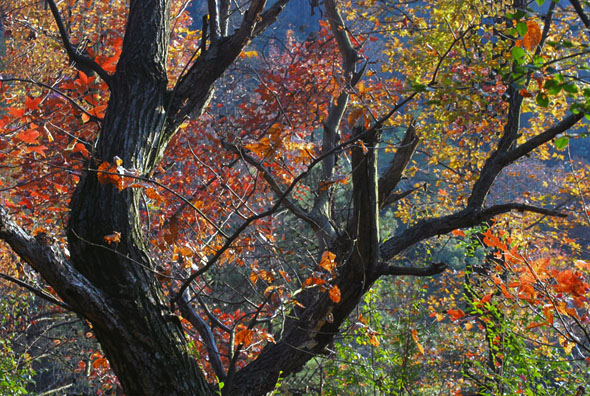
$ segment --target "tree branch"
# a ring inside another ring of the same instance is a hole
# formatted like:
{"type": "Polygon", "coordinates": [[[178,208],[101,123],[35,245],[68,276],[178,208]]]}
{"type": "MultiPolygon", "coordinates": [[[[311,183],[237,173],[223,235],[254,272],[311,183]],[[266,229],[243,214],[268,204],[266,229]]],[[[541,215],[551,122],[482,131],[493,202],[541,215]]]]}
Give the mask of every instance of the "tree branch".
{"type": "Polygon", "coordinates": [[[219,7],[218,0],[207,0],[208,8],[209,16],[208,14],[209,23],[210,39],[212,44],[216,43],[220,37],[221,33],[220,24],[219,7]]]}
{"type": "Polygon", "coordinates": [[[431,276],[439,274],[443,272],[448,268],[447,264],[443,263],[432,263],[427,267],[406,267],[391,265],[383,265],[378,268],[379,275],[390,275],[394,276],[405,275],[423,277],[427,276],[431,276]]]}
{"type": "Polygon", "coordinates": [[[382,208],[392,201],[389,198],[395,188],[401,179],[403,172],[413,155],[419,142],[415,129],[413,121],[407,129],[405,133],[402,141],[389,165],[389,166],[379,180],[379,207],[382,208]]]}
{"type": "MultiPolygon", "coordinates": [[[[258,23],[257,23],[253,33],[253,37],[260,35],[266,28],[276,21],[278,16],[283,10],[287,4],[288,4],[289,0],[279,0],[271,6],[267,11],[263,12],[258,23]]],[[[228,2],[230,0],[224,0],[228,2]]]]}
{"type": "Polygon", "coordinates": [[[64,256],[62,251],[47,237],[43,233],[33,237],[24,230],[12,220],[4,206],[0,206],[0,239],[4,240],[14,251],[18,255],[41,275],[56,291],[64,301],[75,312],[83,315],[95,323],[99,323],[108,328],[117,328],[118,315],[111,307],[103,293],[92,285],[87,279],[74,269],[64,256]]]}
{"type": "Polygon", "coordinates": [[[220,381],[224,381],[226,376],[224,368],[220,358],[220,354],[211,328],[199,315],[190,304],[187,294],[186,292],[179,302],[178,307],[182,315],[197,331],[202,338],[207,349],[210,363],[214,370],[216,375],[220,381]]]}
{"type": "Polygon", "coordinates": [[[105,70],[92,59],[77,52],[69,40],[64,24],[56,4],[54,0],[46,0],[46,1],[50,8],[52,14],[57,25],[62,42],[71,62],[79,69],[83,71],[80,67],[84,67],[89,68],[98,74],[105,83],[110,87],[112,78],[105,70]]]}
{"type": "Polygon", "coordinates": [[[90,113],[86,110],[72,98],[65,94],[59,90],[47,84],[34,80],[30,79],[12,78],[0,78],[0,82],[18,82],[34,84],[52,91],[53,92],[62,97],[68,101],[77,109],[87,115],[89,119],[99,124],[104,120],[90,113]]]}
{"type": "Polygon", "coordinates": [[[584,113],[581,112],[577,114],[571,114],[555,125],[549,128],[542,133],[532,138],[526,142],[515,148],[502,157],[502,160],[508,164],[528,154],[538,147],[548,142],[560,134],[565,132],[571,128],[584,117],[584,113]]]}
{"type": "Polygon", "coordinates": [[[490,219],[495,216],[513,211],[528,212],[536,213],[548,216],[567,217],[566,214],[553,210],[520,203],[506,203],[492,206],[488,208],[478,208],[468,207],[458,212],[445,216],[421,220],[415,225],[407,229],[400,234],[395,236],[381,244],[381,258],[383,262],[388,261],[407,248],[419,242],[434,236],[446,234],[456,229],[472,227],[490,219]]]}
{"type": "MultiPolygon", "coordinates": [[[[261,173],[271,189],[277,196],[281,197],[284,193],[279,184],[272,175],[269,170],[264,167],[261,163],[251,156],[242,148],[223,142],[224,147],[239,155],[244,161],[253,166],[261,173]]],[[[288,198],[286,198],[284,202],[285,207],[291,211],[295,216],[306,222],[313,227],[317,229],[318,224],[315,219],[296,203],[288,198]]]]}
{"type": "Polygon", "coordinates": [[[586,14],[585,13],[579,1],[580,0],[570,0],[570,2],[574,8],[576,12],[584,24],[586,28],[590,28],[590,20],[586,14]]]}
{"type": "Polygon", "coordinates": [[[59,300],[47,292],[19,279],[3,273],[0,273],[0,278],[4,278],[6,280],[16,284],[28,290],[36,295],[41,298],[46,300],[67,310],[73,311],[73,308],[69,305],[59,300]]]}
{"type": "MultiPolygon", "coordinates": [[[[503,134],[498,144],[497,148],[493,153],[486,161],[468,199],[468,206],[473,208],[482,207],[491,188],[497,177],[505,166],[520,157],[508,154],[515,147],[520,131],[520,123],[521,109],[524,98],[520,93],[519,89],[516,84],[510,84],[506,92],[509,99],[508,119],[504,127],[503,134]]],[[[553,11],[556,4],[552,2],[547,12],[541,40],[535,52],[538,56],[549,33],[549,29],[552,22],[553,11]]],[[[527,85],[531,74],[530,71],[525,85],[527,85]]],[[[513,71],[517,65],[516,62],[513,62],[513,71]]]]}

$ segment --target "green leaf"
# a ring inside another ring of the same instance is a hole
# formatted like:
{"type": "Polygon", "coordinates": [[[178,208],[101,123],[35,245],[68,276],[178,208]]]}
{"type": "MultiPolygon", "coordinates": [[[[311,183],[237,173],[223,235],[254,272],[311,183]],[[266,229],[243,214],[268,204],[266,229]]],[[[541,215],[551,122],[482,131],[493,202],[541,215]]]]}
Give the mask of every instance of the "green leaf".
{"type": "Polygon", "coordinates": [[[561,91],[562,87],[562,85],[558,83],[559,82],[555,79],[549,79],[543,84],[543,88],[548,94],[552,95],[556,95],[561,91]]]}
{"type": "Polygon", "coordinates": [[[526,13],[522,10],[518,10],[517,12],[513,14],[511,13],[507,13],[506,16],[507,18],[512,19],[520,19],[526,15],[526,13]]]}
{"type": "Polygon", "coordinates": [[[557,149],[560,150],[568,146],[569,142],[569,137],[565,136],[562,136],[554,141],[554,144],[557,149]]]}
{"type": "Polygon", "coordinates": [[[527,23],[523,21],[519,21],[516,26],[516,29],[520,36],[524,36],[527,33],[528,29],[527,23]]]}
{"type": "Polygon", "coordinates": [[[427,85],[425,84],[418,83],[414,82],[413,84],[412,82],[412,89],[417,92],[423,92],[427,90],[427,85]]]}
{"type": "Polygon", "coordinates": [[[574,82],[570,82],[568,83],[563,85],[563,90],[569,93],[573,93],[574,94],[578,92],[578,88],[576,84],[574,82]]]}
{"type": "Polygon", "coordinates": [[[513,47],[511,51],[512,57],[520,64],[524,63],[522,58],[525,56],[525,50],[520,47],[513,47]]]}
{"type": "Polygon", "coordinates": [[[536,97],[536,102],[539,106],[547,108],[549,104],[549,99],[547,95],[545,93],[539,92],[536,97]]]}
{"type": "Polygon", "coordinates": [[[538,6],[542,6],[543,5],[545,0],[536,0],[536,2],[538,6]]]}

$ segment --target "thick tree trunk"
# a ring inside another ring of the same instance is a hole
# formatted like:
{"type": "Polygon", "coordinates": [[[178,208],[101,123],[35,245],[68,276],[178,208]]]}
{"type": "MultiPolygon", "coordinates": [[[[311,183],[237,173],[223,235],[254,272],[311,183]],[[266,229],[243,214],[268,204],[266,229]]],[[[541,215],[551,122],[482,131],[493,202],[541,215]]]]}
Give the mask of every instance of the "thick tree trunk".
{"type": "MultiPolygon", "coordinates": [[[[208,388],[199,369],[189,353],[179,321],[169,310],[159,284],[152,271],[153,266],[141,234],[141,220],[139,214],[139,191],[135,189],[118,190],[114,185],[99,183],[96,172],[90,171],[83,176],[72,200],[68,237],[72,262],[77,269],[109,297],[109,302],[121,319],[115,328],[106,328],[100,323],[93,323],[95,332],[124,388],[127,395],[193,395],[208,394],[208,388]],[[109,245],[104,240],[104,235],[121,232],[121,242],[109,245]]],[[[116,80],[116,89],[113,93],[99,142],[96,157],[106,160],[116,155],[123,159],[124,165],[138,169],[143,174],[151,168],[158,151],[157,142],[162,137],[164,94],[152,84],[116,80]]],[[[96,169],[97,164],[93,163],[90,167],[96,169]]]]}
{"type": "Polygon", "coordinates": [[[127,395],[205,395],[212,394],[197,364],[190,354],[179,320],[169,310],[159,283],[154,275],[148,249],[142,235],[138,189],[127,189],[120,191],[113,184],[102,184],[98,181],[96,169],[103,160],[112,163],[115,156],[122,158],[124,168],[137,170],[141,175],[147,175],[157,164],[175,127],[166,117],[168,108],[166,67],[169,15],[168,2],[164,0],[132,1],[122,55],[110,85],[111,97],[89,170],[82,177],[72,199],[68,235],[72,263],[93,285],[104,292],[112,309],[119,315],[116,325],[93,321],[93,329],[127,395]],[[120,243],[107,244],[103,238],[115,232],[121,233],[120,243]]]}

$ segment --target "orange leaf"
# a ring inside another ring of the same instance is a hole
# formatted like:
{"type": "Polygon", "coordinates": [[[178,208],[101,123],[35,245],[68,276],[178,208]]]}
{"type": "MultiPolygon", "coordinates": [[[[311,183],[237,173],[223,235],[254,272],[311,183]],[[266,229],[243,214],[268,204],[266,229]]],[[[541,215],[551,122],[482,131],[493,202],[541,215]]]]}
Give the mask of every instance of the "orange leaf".
{"type": "Polygon", "coordinates": [[[500,286],[502,294],[503,294],[505,298],[509,299],[513,299],[514,297],[507,289],[502,283],[500,286]]]}
{"type": "Polygon", "coordinates": [[[465,313],[460,309],[456,310],[450,309],[446,312],[452,317],[453,320],[457,320],[465,316],[465,313]]]}
{"type": "Polygon", "coordinates": [[[364,155],[366,155],[367,154],[369,150],[368,149],[362,140],[359,140],[358,143],[362,150],[364,155]]]}
{"type": "Polygon", "coordinates": [[[45,150],[48,148],[45,146],[28,146],[24,148],[25,153],[29,153],[34,152],[42,156],[43,157],[45,157],[45,150]]]}
{"type": "Polygon", "coordinates": [[[21,131],[21,132],[17,134],[16,138],[21,141],[28,144],[38,144],[37,140],[40,134],[37,129],[29,129],[27,130],[21,131]]]}
{"type": "Polygon", "coordinates": [[[464,236],[462,237],[466,236],[465,232],[461,230],[456,229],[458,230],[454,230],[450,233],[453,235],[458,236],[464,236]]]}
{"type": "Polygon", "coordinates": [[[545,322],[533,322],[526,327],[527,330],[532,329],[538,327],[547,325],[547,323],[545,322]]]}
{"type": "Polygon", "coordinates": [[[238,345],[248,346],[252,343],[253,335],[254,334],[253,330],[249,329],[245,329],[238,332],[235,337],[235,343],[238,345]]]}
{"type": "Polygon", "coordinates": [[[546,305],[543,309],[543,311],[549,325],[553,325],[554,321],[553,312],[552,313],[553,306],[551,305],[546,305]]]}
{"type": "Polygon", "coordinates": [[[488,294],[482,298],[480,302],[482,303],[480,304],[484,304],[487,303],[491,300],[492,294],[490,294],[492,293],[488,294]]]}
{"type": "Polygon", "coordinates": [[[155,201],[156,201],[157,204],[163,204],[165,201],[163,197],[152,188],[148,188],[144,190],[145,195],[149,198],[155,201]]]}
{"type": "Polygon", "coordinates": [[[322,255],[322,257],[319,266],[329,272],[331,272],[335,269],[337,264],[335,261],[336,255],[333,253],[329,251],[325,251],[322,255]]]}
{"type": "Polygon", "coordinates": [[[25,110],[26,109],[8,108],[7,110],[13,118],[20,118],[24,116],[25,110]]]}
{"type": "Polygon", "coordinates": [[[313,276],[311,276],[304,281],[302,285],[303,288],[316,285],[320,286],[326,284],[326,281],[320,278],[313,276]]]}
{"type": "Polygon", "coordinates": [[[530,51],[534,49],[541,41],[541,31],[539,25],[534,21],[530,20],[526,22],[527,26],[527,31],[522,40],[524,46],[530,51]]]}
{"type": "Polygon", "coordinates": [[[529,98],[533,96],[526,88],[522,88],[520,91],[520,95],[525,98],[529,98]]]}
{"type": "Polygon", "coordinates": [[[249,278],[252,284],[256,284],[256,283],[258,279],[258,277],[256,273],[255,272],[251,272],[251,275],[250,273],[249,278]]]}
{"type": "Polygon", "coordinates": [[[347,121],[350,128],[353,128],[356,124],[359,119],[364,116],[365,110],[366,109],[361,108],[357,108],[349,113],[347,121]]]}
{"type": "Polygon", "coordinates": [[[334,285],[329,291],[329,296],[331,300],[335,303],[339,303],[341,300],[341,293],[339,288],[337,287],[339,286],[334,285]]]}
{"type": "Polygon", "coordinates": [[[117,243],[120,242],[121,238],[121,233],[119,232],[113,232],[112,234],[104,236],[104,241],[109,244],[113,243],[117,243]]]}
{"type": "Polygon", "coordinates": [[[26,108],[30,110],[34,110],[38,109],[38,106],[42,100],[42,98],[40,97],[36,98],[32,98],[28,96],[25,99],[25,104],[26,108]]]}
{"type": "Polygon", "coordinates": [[[378,347],[380,344],[380,342],[376,335],[376,332],[375,332],[371,330],[367,330],[367,335],[368,333],[369,337],[368,343],[373,346],[378,347]]]}

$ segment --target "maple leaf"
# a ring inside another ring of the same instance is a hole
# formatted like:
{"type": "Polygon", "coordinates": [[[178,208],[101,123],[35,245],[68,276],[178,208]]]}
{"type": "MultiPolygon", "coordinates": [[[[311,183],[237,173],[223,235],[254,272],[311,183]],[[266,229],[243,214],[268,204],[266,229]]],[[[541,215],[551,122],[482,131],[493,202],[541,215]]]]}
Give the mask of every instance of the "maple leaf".
{"type": "Polygon", "coordinates": [[[25,99],[25,105],[27,109],[32,110],[36,110],[40,108],[38,106],[42,100],[42,97],[32,98],[28,96],[25,99]]]}
{"type": "Polygon", "coordinates": [[[35,129],[27,129],[17,134],[16,138],[21,141],[27,144],[35,144],[39,143],[37,141],[40,135],[39,131],[35,129]]]}

